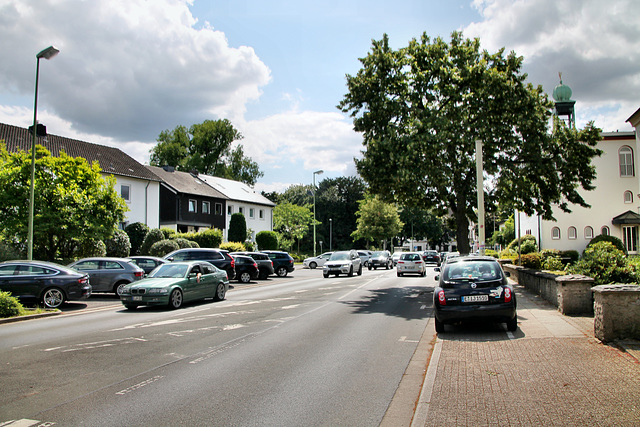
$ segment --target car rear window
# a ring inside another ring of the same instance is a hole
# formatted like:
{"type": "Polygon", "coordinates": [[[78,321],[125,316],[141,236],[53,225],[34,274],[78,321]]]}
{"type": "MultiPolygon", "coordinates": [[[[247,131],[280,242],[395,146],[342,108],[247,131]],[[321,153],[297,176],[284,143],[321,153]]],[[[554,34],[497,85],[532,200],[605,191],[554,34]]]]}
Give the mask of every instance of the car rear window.
{"type": "Polygon", "coordinates": [[[469,262],[458,262],[446,265],[443,275],[444,280],[450,280],[463,279],[477,281],[487,281],[500,279],[502,276],[501,270],[498,263],[485,261],[473,261],[469,262]]]}
{"type": "Polygon", "coordinates": [[[400,258],[402,260],[410,261],[414,261],[421,260],[421,258],[419,254],[402,254],[400,258]]]}

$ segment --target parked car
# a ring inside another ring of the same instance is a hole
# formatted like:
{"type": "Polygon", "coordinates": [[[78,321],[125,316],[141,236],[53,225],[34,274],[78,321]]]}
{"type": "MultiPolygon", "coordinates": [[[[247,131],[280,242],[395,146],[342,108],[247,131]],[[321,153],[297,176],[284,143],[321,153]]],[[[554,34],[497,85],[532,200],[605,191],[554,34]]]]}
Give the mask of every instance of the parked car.
{"type": "Polygon", "coordinates": [[[90,257],[81,259],[68,265],[68,267],[89,275],[92,288],[92,292],[112,292],[119,295],[125,285],[140,280],[144,277],[144,270],[128,260],[124,258],[102,257],[90,257]]]}
{"type": "Polygon", "coordinates": [[[91,294],[92,290],[88,274],[79,272],[58,264],[41,261],[7,261],[0,263],[0,291],[9,292],[13,296],[25,301],[33,300],[42,304],[47,308],[58,308],[66,301],[87,299],[91,294]]]}
{"type": "Polygon", "coordinates": [[[125,258],[144,270],[146,276],[158,266],[165,263],[170,262],[162,258],[151,256],[132,256],[125,258]]]}
{"type": "Polygon", "coordinates": [[[295,271],[294,260],[288,253],[283,251],[266,250],[261,252],[268,254],[273,263],[274,270],[277,276],[282,277],[286,277],[288,273],[295,271]]]}
{"type": "Polygon", "coordinates": [[[259,252],[234,252],[229,254],[233,257],[237,255],[241,255],[248,256],[254,259],[258,266],[259,271],[258,278],[261,279],[267,279],[271,275],[275,274],[273,263],[268,254],[259,252]]]}
{"type": "Polygon", "coordinates": [[[326,279],[333,273],[336,277],[340,274],[346,274],[351,277],[356,271],[358,275],[362,275],[363,265],[358,251],[352,250],[349,251],[339,251],[333,253],[328,261],[323,265],[323,275],[326,279]]]}
{"type": "Polygon", "coordinates": [[[441,266],[447,262],[452,259],[460,256],[459,252],[447,252],[445,256],[441,261],[441,266]]]}
{"type": "Polygon", "coordinates": [[[389,251],[374,251],[368,263],[368,268],[370,271],[373,267],[374,270],[378,268],[378,267],[387,269],[393,268],[393,262],[392,257],[389,251]]]}
{"type": "Polygon", "coordinates": [[[252,257],[240,255],[233,256],[235,261],[235,265],[236,277],[238,281],[243,283],[247,283],[258,278],[259,272],[258,264],[256,262],[252,257]]]}
{"type": "Polygon", "coordinates": [[[214,248],[184,248],[172,252],[164,256],[165,259],[171,262],[182,261],[206,261],[212,264],[218,268],[227,272],[229,280],[233,280],[235,277],[235,260],[229,255],[228,251],[214,248]]]}
{"type": "Polygon", "coordinates": [[[403,252],[400,257],[397,264],[397,276],[400,277],[406,274],[417,274],[421,276],[426,276],[426,266],[421,254],[422,253],[416,252],[403,252]]]}
{"type": "Polygon", "coordinates": [[[402,253],[403,252],[394,252],[393,256],[392,254],[393,265],[394,267],[396,266],[399,259],[402,253]]]}
{"type": "Polygon", "coordinates": [[[430,263],[435,264],[440,267],[440,256],[438,252],[434,250],[427,250],[423,252],[423,259],[426,263],[430,263]]]}
{"type": "Polygon", "coordinates": [[[201,261],[189,261],[187,262],[174,262],[163,264],[152,272],[147,278],[125,286],[120,295],[121,302],[128,309],[134,309],[141,305],[165,305],[173,309],[180,308],[184,302],[212,298],[216,301],[224,300],[229,287],[229,281],[226,272],[207,262],[201,261]]]}
{"type": "Polygon", "coordinates": [[[314,257],[310,257],[303,260],[303,268],[307,268],[314,269],[318,267],[322,267],[330,257],[333,252],[326,252],[322,254],[314,257]]]}
{"type": "Polygon", "coordinates": [[[372,254],[372,251],[364,250],[357,250],[357,252],[361,260],[363,267],[367,267],[372,254]]]}
{"type": "Polygon", "coordinates": [[[517,305],[516,296],[513,289],[507,280],[508,275],[502,269],[496,259],[491,257],[466,256],[451,259],[446,263],[437,277],[438,285],[434,291],[435,327],[437,332],[444,332],[444,325],[461,321],[483,319],[489,319],[501,322],[505,322],[508,330],[514,332],[517,328],[517,305]]]}

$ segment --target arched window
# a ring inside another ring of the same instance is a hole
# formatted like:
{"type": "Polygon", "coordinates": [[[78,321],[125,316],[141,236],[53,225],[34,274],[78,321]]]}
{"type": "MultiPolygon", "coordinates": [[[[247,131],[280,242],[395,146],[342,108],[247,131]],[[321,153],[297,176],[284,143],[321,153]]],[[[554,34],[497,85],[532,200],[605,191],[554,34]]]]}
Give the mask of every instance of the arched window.
{"type": "Polygon", "coordinates": [[[603,226],[601,229],[601,235],[605,235],[606,236],[610,235],[610,230],[608,226],[603,226]]]}
{"type": "Polygon", "coordinates": [[[557,227],[553,227],[551,231],[552,236],[551,236],[553,240],[557,240],[561,238],[561,236],[560,229],[557,227]]]}
{"type": "Polygon", "coordinates": [[[577,237],[577,231],[575,227],[572,226],[568,228],[568,239],[576,239],[577,237]]]}
{"type": "Polygon", "coordinates": [[[635,176],[634,170],[633,155],[633,150],[627,146],[622,146],[619,151],[620,177],[631,177],[635,176]]]}
{"type": "Polygon", "coordinates": [[[594,236],[594,232],[592,227],[588,226],[584,228],[584,235],[585,239],[592,239],[594,236]]]}
{"type": "Polygon", "coordinates": [[[627,190],[627,191],[624,192],[624,202],[625,204],[629,204],[633,203],[633,194],[632,192],[627,190]]]}

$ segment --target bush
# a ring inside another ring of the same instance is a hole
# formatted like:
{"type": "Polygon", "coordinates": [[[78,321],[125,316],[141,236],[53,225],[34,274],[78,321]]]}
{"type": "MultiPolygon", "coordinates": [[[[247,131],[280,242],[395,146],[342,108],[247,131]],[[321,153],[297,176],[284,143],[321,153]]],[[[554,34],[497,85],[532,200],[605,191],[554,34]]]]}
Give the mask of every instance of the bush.
{"type": "Polygon", "coordinates": [[[0,317],[4,318],[16,316],[22,313],[24,309],[22,305],[16,297],[11,296],[11,292],[6,292],[0,291],[0,317]]]}
{"type": "Polygon", "coordinates": [[[140,247],[142,246],[144,239],[150,230],[146,224],[139,222],[135,222],[125,227],[125,231],[129,237],[130,242],[131,246],[130,251],[130,255],[140,255],[140,247]]]}
{"type": "Polygon", "coordinates": [[[518,258],[518,256],[517,252],[514,251],[509,249],[505,249],[499,253],[499,258],[502,259],[509,259],[513,260],[518,258]]]}
{"type": "Polygon", "coordinates": [[[163,234],[165,239],[173,239],[175,238],[177,233],[174,229],[167,227],[163,227],[159,229],[161,230],[163,234]]]}
{"type": "MultiPolygon", "coordinates": [[[[520,237],[520,254],[526,254],[536,252],[538,251],[536,239],[533,235],[525,235],[520,237]]],[[[508,249],[515,251],[517,254],[518,248],[518,239],[515,239],[509,244],[508,249]]]]}
{"type": "Polygon", "coordinates": [[[167,240],[172,240],[178,245],[179,249],[188,248],[198,247],[197,243],[191,241],[184,238],[178,237],[180,238],[169,239],[167,240]]]}
{"type": "Polygon", "coordinates": [[[180,233],[176,234],[176,238],[184,238],[191,241],[195,242],[199,245],[196,247],[209,248],[219,248],[222,242],[223,236],[222,231],[218,229],[210,229],[198,232],[180,233]]]}
{"type": "Polygon", "coordinates": [[[179,245],[173,240],[168,239],[164,239],[155,243],[150,247],[149,254],[150,255],[158,257],[163,257],[169,253],[174,251],[180,249],[179,245]]]}
{"type": "Polygon", "coordinates": [[[278,241],[277,234],[272,231],[261,231],[256,234],[256,243],[259,250],[278,250],[278,241]]]}
{"type": "Polygon", "coordinates": [[[536,253],[532,253],[528,254],[521,254],[521,266],[532,269],[540,270],[542,266],[540,254],[536,253]]]}
{"type": "Polygon", "coordinates": [[[249,241],[245,241],[244,244],[246,252],[247,251],[253,252],[256,251],[256,246],[253,242],[249,241]]]}
{"type": "Polygon", "coordinates": [[[22,257],[20,254],[19,250],[12,245],[8,243],[4,242],[0,242],[0,262],[10,260],[21,259],[22,257]]]}
{"type": "Polygon", "coordinates": [[[74,254],[75,258],[98,257],[102,257],[106,256],[106,247],[105,243],[100,240],[85,240],[75,249],[74,254]]]}
{"type": "Polygon", "coordinates": [[[499,255],[497,251],[489,249],[485,250],[485,256],[490,256],[496,258],[498,258],[499,255]]]}
{"type": "Polygon", "coordinates": [[[244,244],[237,242],[227,242],[220,245],[220,249],[227,250],[230,252],[242,252],[246,251],[244,244]]]}
{"type": "Polygon", "coordinates": [[[231,242],[244,242],[247,238],[247,234],[246,221],[244,215],[241,213],[235,213],[231,216],[230,220],[227,239],[231,242]]]}
{"type": "MultiPolygon", "coordinates": [[[[587,248],[592,245],[596,243],[603,241],[612,243],[613,245],[626,255],[628,254],[621,239],[613,236],[607,235],[603,235],[601,234],[591,239],[587,246],[587,248]]],[[[585,250],[586,252],[586,247],[585,250]]]]}
{"type": "Polygon", "coordinates": [[[594,284],[599,285],[613,283],[637,283],[639,278],[637,271],[634,267],[630,265],[624,253],[617,248],[614,244],[608,241],[600,241],[588,246],[583,253],[583,257],[567,269],[569,273],[586,275],[594,279],[594,284]]]}
{"type": "Polygon", "coordinates": [[[116,229],[112,237],[104,241],[106,250],[106,255],[112,257],[117,257],[124,258],[130,256],[131,243],[128,234],[124,230],[116,229]]]}
{"type": "Polygon", "coordinates": [[[567,250],[565,251],[561,251],[560,254],[561,259],[569,259],[569,260],[568,264],[572,264],[576,262],[579,258],[579,254],[578,251],[574,250],[567,250]]]}
{"type": "Polygon", "coordinates": [[[139,251],[140,255],[150,255],[150,250],[152,246],[156,243],[160,241],[165,240],[164,235],[160,229],[151,229],[146,235],[142,244],[139,251]]]}

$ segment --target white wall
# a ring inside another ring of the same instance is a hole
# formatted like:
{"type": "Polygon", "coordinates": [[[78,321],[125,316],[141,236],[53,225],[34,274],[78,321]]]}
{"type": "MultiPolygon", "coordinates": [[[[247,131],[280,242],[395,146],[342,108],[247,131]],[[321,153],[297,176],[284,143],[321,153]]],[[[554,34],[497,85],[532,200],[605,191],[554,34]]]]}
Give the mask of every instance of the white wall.
{"type": "Polygon", "coordinates": [[[119,176],[115,176],[116,180],[115,190],[121,195],[122,185],[129,186],[130,190],[130,196],[126,204],[129,209],[125,214],[127,224],[138,222],[144,223],[151,228],[159,228],[159,182],[119,176]]]}
{"type": "Polygon", "coordinates": [[[242,208],[242,212],[245,218],[247,230],[251,229],[253,232],[253,236],[252,240],[255,240],[255,235],[261,231],[272,231],[273,217],[273,208],[270,206],[258,205],[240,201],[228,200],[227,203],[226,227],[224,231],[224,240],[227,241],[229,226],[232,214],[240,212],[240,208],[242,208]],[[263,213],[263,218],[260,218],[259,214],[262,209],[263,213]],[[253,208],[253,218],[250,214],[253,208]],[[231,206],[231,213],[229,211],[231,206]]]}

